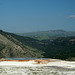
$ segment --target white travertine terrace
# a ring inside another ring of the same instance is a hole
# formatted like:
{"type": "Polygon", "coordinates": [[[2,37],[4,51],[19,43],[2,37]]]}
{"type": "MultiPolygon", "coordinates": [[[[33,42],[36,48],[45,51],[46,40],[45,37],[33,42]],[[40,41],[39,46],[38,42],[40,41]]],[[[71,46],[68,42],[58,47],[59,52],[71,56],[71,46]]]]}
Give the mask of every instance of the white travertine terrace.
{"type": "Polygon", "coordinates": [[[68,68],[75,68],[75,62],[73,61],[66,61],[53,59],[48,60],[50,59],[46,60],[36,59],[38,60],[34,60],[24,61],[0,61],[0,66],[20,66],[31,67],[44,66],[54,66],[68,68]]]}

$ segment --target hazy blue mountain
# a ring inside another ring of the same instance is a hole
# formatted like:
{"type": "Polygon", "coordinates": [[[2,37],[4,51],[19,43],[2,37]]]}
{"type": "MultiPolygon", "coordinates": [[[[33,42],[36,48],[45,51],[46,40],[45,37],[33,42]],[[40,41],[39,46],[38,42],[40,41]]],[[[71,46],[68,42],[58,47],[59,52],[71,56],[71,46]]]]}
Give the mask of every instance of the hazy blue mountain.
{"type": "Polygon", "coordinates": [[[26,36],[34,38],[39,40],[52,39],[50,40],[55,39],[59,37],[64,37],[71,36],[75,36],[75,31],[70,31],[58,30],[52,30],[48,31],[42,31],[36,32],[24,33],[15,33],[22,36],[26,36]]]}

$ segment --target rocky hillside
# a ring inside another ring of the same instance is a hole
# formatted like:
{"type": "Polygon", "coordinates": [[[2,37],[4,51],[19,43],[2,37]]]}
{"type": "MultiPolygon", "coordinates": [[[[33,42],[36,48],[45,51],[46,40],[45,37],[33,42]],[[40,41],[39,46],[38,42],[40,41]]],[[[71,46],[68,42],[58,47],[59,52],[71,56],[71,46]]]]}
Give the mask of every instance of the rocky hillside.
{"type": "Polygon", "coordinates": [[[19,57],[17,58],[21,58],[25,57],[23,58],[28,57],[43,57],[42,52],[43,54],[43,52],[35,48],[33,48],[29,45],[28,44],[27,42],[33,41],[33,39],[31,38],[26,37],[18,36],[14,34],[5,32],[1,30],[0,31],[0,57],[4,58],[5,57],[10,58],[8,57],[14,58],[12,57],[16,58],[19,57]]]}

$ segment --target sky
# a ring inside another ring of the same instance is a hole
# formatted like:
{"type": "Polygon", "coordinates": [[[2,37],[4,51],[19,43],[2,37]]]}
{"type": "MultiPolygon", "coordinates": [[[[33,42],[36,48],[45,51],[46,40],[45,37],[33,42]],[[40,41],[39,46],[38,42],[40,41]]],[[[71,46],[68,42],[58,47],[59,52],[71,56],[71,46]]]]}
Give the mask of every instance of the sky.
{"type": "Polygon", "coordinates": [[[18,33],[31,32],[40,31],[55,30],[60,29],[68,31],[75,31],[75,0],[0,0],[0,29],[8,32],[18,33]]]}

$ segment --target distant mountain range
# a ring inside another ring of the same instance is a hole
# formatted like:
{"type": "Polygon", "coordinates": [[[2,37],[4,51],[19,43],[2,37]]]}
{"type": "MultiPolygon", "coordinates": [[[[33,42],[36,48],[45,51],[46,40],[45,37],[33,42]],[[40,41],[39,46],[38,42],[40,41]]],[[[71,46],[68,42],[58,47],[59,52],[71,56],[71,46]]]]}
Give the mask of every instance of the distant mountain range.
{"type": "Polygon", "coordinates": [[[36,32],[24,33],[15,33],[22,36],[26,36],[30,37],[40,40],[52,39],[50,40],[55,39],[59,37],[64,37],[71,36],[75,36],[75,31],[70,31],[58,30],[52,30],[48,31],[42,31],[36,32]]]}
{"type": "MultiPolygon", "coordinates": [[[[22,33],[21,35],[17,35],[12,33],[5,32],[1,30],[0,31],[0,58],[33,58],[31,57],[36,58],[42,58],[42,57],[46,58],[50,58],[65,59],[71,59],[71,58],[75,59],[75,32],[68,32],[70,31],[66,32],[68,31],[58,30],[49,31],[41,32],[35,32],[35,35],[34,34],[34,33],[31,33],[31,36],[30,35],[30,34],[29,32],[28,35],[22,36],[21,37],[22,33]],[[48,38],[44,38],[43,39],[42,36],[45,37],[43,36],[48,36],[48,38]],[[37,36],[41,37],[41,38],[40,40],[38,40],[37,36]],[[36,38],[35,40],[34,38],[34,36],[36,38]],[[33,37],[32,39],[32,36],[31,38],[32,35],[33,37]],[[27,36],[29,35],[29,37],[27,36]]],[[[24,33],[26,34],[28,33],[26,33],[24,33]]]]}

